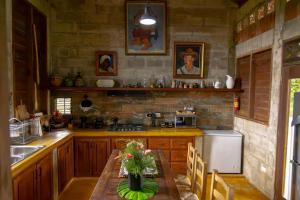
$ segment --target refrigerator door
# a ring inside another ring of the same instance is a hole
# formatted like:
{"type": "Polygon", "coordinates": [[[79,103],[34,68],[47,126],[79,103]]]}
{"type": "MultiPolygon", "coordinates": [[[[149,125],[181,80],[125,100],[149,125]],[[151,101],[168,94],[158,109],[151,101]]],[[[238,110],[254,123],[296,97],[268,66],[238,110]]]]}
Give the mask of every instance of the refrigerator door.
{"type": "Polygon", "coordinates": [[[293,167],[293,178],[291,188],[292,186],[291,191],[291,200],[299,200],[300,198],[300,164],[294,161],[292,161],[293,167]]]}
{"type": "Polygon", "coordinates": [[[294,163],[300,163],[300,124],[296,124],[298,125],[295,125],[294,138],[294,143],[293,156],[292,160],[293,158],[294,163]]]}

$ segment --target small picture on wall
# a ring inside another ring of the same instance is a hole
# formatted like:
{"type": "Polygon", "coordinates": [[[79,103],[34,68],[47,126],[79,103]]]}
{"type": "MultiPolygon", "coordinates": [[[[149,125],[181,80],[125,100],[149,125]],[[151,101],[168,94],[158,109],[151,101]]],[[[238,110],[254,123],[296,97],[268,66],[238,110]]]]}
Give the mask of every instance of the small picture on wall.
{"type": "Polygon", "coordinates": [[[117,53],[113,51],[100,51],[96,52],[96,75],[99,76],[116,76],[117,74],[117,53]]]}
{"type": "Polygon", "coordinates": [[[174,44],[173,73],[174,78],[189,79],[199,79],[203,78],[204,55],[204,43],[202,42],[175,42],[174,44]]]}

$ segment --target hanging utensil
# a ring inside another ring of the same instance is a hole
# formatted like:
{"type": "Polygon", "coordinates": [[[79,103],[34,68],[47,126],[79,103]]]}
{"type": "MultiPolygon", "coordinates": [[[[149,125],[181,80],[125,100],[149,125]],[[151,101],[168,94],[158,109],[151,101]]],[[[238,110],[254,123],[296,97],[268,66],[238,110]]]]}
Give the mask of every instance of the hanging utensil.
{"type": "Polygon", "coordinates": [[[36,57],[35,56],[36,60],[35,58],[36,64],[36,81],[38,86],[40,83],[39,65],[39,59],[38,46],[37,35],[36,26],[37,25],[33,24],[33,31],[34,41],[34,45],[36,57]]]}

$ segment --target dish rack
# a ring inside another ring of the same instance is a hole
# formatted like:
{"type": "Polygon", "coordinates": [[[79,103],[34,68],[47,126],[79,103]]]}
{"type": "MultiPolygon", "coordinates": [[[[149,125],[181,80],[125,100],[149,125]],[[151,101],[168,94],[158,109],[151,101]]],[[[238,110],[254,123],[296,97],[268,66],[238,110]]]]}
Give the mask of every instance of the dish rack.
{"type": "Polygon", "coordinates": [[[22,121],[19,120],[15,118],[13,118],[9,120],[9,127],[11,143],[14,145],[20,145],[27,144],[41,137],[41,129],[40,120],[39,118],[22,121]]]}

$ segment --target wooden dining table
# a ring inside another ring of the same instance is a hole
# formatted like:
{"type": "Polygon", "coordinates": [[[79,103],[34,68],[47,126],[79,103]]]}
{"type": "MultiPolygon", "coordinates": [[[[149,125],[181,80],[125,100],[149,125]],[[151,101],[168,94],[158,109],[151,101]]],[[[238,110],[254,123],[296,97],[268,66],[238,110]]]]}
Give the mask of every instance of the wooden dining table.
{"type": "MultiPolygon", "coordinates": [[[[121,200],[122,198],[118,195],[117,191],[117,187],[120,182],[127,178],[119,177],[119,173],[121,165],[121,162],[114,158],[119,155],[119,150],[113,150],[113,151],[95,187],[90,199],[93,200],[121,200]]],[[[150,199],[153,200],[179,200],[180,196],[173,178],[174,178],[170,168],[169,164],[162,151],[153,151],[156,158],[156,163],[158,171],[158,175],[154,177],[155,181],[159,184],[159,191],[155,196],[150,199]]]]}

